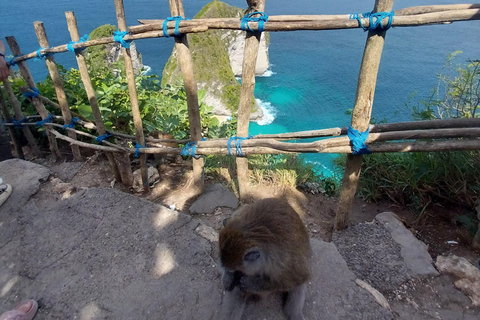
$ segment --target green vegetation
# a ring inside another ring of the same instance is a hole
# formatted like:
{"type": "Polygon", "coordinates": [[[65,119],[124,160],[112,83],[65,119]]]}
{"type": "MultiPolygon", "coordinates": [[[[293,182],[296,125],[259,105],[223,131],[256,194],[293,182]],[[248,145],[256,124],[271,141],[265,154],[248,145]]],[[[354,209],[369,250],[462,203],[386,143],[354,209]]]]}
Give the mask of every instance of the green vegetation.
{"type": "MultiPolygon", "coordinates": [[[[85,50],[85,55],[89,69],[90,74],[93,75],[109,73],[111,68],[107,62],[107,56],[109,49],[114,45],[109,44],[107,45],[101,45],[97,46],[89,47],[85,50]]],[[[113,36],[113,34],[117,29],[117,27],[112,25],[107,24],[99,27],[94,30],[88,35],[91,40],[107,37],[113,36]]]]}
{"type": "MultiPolygon", "coordinates": [[[[189,131],[188,112],[185,89],[181,87],[168,85],[164,87],[159,85],[159,81],[155,75],[138,75],[136,79],[137,92],[144,129],[147,133],[154,130],[159,130],[173,135],[179,139],[189,138],[189,131]]],[[[101,113],[107,129],[133,134],[134,128],[127,82],[123,71],[118,77],[111,72],[100,73],[97,70],[91,78],[96,94],[101,113]]],[[[61,66],[57,65],[63,80],[68,101],[72,111],[78,113],[88,119],[93,121],[93,115],[78,69],[67,70],[61,66]]],[[[202,103],[200,107],[200,112],[204,137],[215,137],[224,136],[229,126],[225,125],[220,126],[218,120],[211,112],[212,108],[202,103]]],[[[36,84],[42,94],[53,101],[57,101],[52,80],[49,76],[43,81],[36,84]]],[[[22,96],[18,87],[26,84],[20,79],[15,79],[12,84],[21,100],[26,114],[36,114],[32,104],[22,96]]],[[[46,106],[52,114],[60,115],[60,110],[46,106]]],[[[200,98],[206,93],[201,89],[198,93],[200,98]]]]}
{"type": "MultiPolygon", "coordinates": [[[[480,186],[480,151],[460,151],[456,152],[372,154],[364,157],[362,172],[359,184],[359,195],[366,200],[376,201],[386,198],[402,205],[410,207],[416,211],[420,218],[426,210],[435,205],[448,205],[463,206],[471,210],[470,220],[475,219],[473,213],[475,206],[479,204],[480,186]]],[[[415,106],[407,105],[412,111],[412,117],[416,120],[480,117],[479,111],[480,105],[480,61],[471,61],[461,65],[453,65],[452,60],[458,52],[449,56],[446,64],[438,76],[438,84],[428,99],[420,102],[415,106]]],[[[457,220],[466,225],[466,216],[460,216],[457,220]]],[[[344,156],[337,163],[344,162],[344,156]]]]}
{"type": "MultiPolygon", "coordinates": [[[[266,183],[278,186],[286,186],[294,188],[309,182],[317,183],[324,190],[326,195],[333,196],[337,194],[338,188],[338,182],[335,178],[329,177],[323,177],[323,175],[317,173],[314,166],[304,162],[302,158],[296,154],[272,155],[255,155],[249,156],[250,182],[255,185],[256,184],[266,183]]],[[[222,155],[213,155],[205,157],[205,173],[211,176],[216,180],[231,185],[232,189],[236,189],[233,185],[233,180],[236,176],[236,162],[234,156],[222,155]],[[225,175],[229,176],[226,179],[225,175]]]]}

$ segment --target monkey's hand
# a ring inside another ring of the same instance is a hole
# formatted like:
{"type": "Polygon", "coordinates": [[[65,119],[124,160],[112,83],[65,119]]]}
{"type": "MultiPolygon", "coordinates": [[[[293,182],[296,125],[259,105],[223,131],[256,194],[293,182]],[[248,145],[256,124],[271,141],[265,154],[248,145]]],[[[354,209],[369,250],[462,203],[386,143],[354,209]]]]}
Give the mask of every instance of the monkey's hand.
{"type": "Polygon", "coordinates": [[[239,284],[239,280],[242,275],[242,273],[238,271],[232,272],[224,269],[222,276],[222,284],[226,291],[231,291],[233,290],[235,286],[239,284]]]}
{"type": "Polygon", "coordinates": [[[264,285],[265,281],[264,276],[260,275],[251,276],[243,275],[242,275],[239,280],[239,287],[242,291],[251,292],[260,292],[264,290],[264,285]]]}

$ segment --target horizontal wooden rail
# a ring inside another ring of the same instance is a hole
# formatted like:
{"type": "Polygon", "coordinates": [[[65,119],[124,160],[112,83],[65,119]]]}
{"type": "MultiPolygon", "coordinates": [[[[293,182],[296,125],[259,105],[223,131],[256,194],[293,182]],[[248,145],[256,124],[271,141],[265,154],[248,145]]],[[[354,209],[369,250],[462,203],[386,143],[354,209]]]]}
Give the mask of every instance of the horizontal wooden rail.
{"type": "MultiPolygon", "coordinates": [[[[393,123],[370,125],[370,133],[380,132],[412,130],[426,129],[457,128],[480,127],[480,118],[467,118],[469,119],[428,120],[393,123]]],[[[338,127],[335,128],[295,132],[274,134],[260,134],[253,137],[255,139],[269,139],[287,140],[333,136],[347,135],[348,127],[338,127]]]]}
{"type": "MultiPolygon", "coordinates": [[[[411,130],[370,133],[365,143],[372,152],[410,152],[433,151],[472,150],[480,150],[480,127],[459,128],[442,128],[422,130],[411,130]],[[403,140],[412,140],[426,139],[430,141],[420,141],[407,142],[403,140]]],[[[344,136],[303,143],[282,142],[274,139],[250,139],[242,141],[242,150],[245,155],[260,154],[303,153],[351,153],[350,141],[348,137],[344,136]]],[[[235,144],[224,139],[213,140],[196,142],[197,146],[196,155],[223,154],[229,154],[227,143],[231,143],[231,153],[235,154],[235,144]]],[[[101,145],[74,140],[56,131],[52,133],[58,138],[83,147],[101,151],[110,151],[135,153],[137,149],[122,147],[104,140],[101,145]]],[[[163,147],[149,147],[140,149],[139,153],[156,154],[180,154],[181,148],[163,147]]],[[[66,128],[94,140],[97,137],[76,129],[66,128]]],[[[48,124],[62,129],[63,125],[52,123],[48,124]]],[[[22,123],[21,125],[35,126],[35,123],[22,123]]],[[[14,126],[14,123],[5,123],[6,126],[14,126]]],[[[158,139],[153,139],[160,143],[166,141],[158,139]]],[[[456,121],[457,125],[462,122],[456,121]]]]}
{"type": "MultiPolygon", "coordinates": [[[[406,8],[399,11],[393,18],[392,27],[406,27],[445,23],[449,23],[457,21],[480,20],[480,4],[465,4],[463,5],[426,6],[406,8]]],[[[270,16],[268,21],[264,25],[265,31],[331,30],[360,28],[358,21],[350,19],[350,15],[325,15],[283,16],[270,16]]],[[[218,29],[241,30],[241,23],[239,18],[217,18],[213,19],[203,19],[181,20],[179,24],[179,32],[183,34],[204,32],[210,29],[218,29]]],[[[163,30],[163,20],[138,20],[142,22],[158,22],[128,27],[129,34],[125,35],[124,40],[136,40],[150,38],[164,37],[163,30]]],[[[107,44],[116,42],[112,36],[73,44],[74,49],[107,44]]],[[[41,54],[68,52],[67,44],[56,46],[40,50],[41,54]]],[[[36,51],[13,58],[15,63],[37,57],[36,51]]],[[[170,37],[174,32],[175,21],[167,23],[170,37]]],[[[250,27],[255,30],[258,26],[258,22],[249,22],[250,27]]],[[[361,20],[365,27],[369,27],[369,19],[365,18],[361,20]]],[[[385,18],[384,25],[389,20],[385,18]]]]}
{"type": "MultiPolygon", "coordinates": [[[[309,18],[302,20],[298,19],[292,21],[288,20],[280,21],[274,16],[269,17],[268,22],[264,22],[264,30],[269,32],[284,31],[315,30],[330,30],[360,28],[359,24],[356,19],[350,19],[350,15],[321,15],[316,19],[312,16],[305,16],[309,18]]],[[[452,10],[400,16],[394,15],[392,23],[392,27],[405,27],[444,23],[469,20],[480,20],[480,7],[474,9],[452,10]]],[[[215,19],[202,19],[182,20],[178,23],[180,27],[191,27],[200,25],[209,27],[207,29],[222,29],[241,30],[241,22],[239,18],[217,18],[215,19]]],[[[163,20],[138,20],[144,23],[148,21],[157,21],[159,22],[129,27],[128,30],[133,34],[143,32],[163,29],[163,20]]],[[[365,27],[369,27],[369,18],[362,18],[362,23],[365,27]]],[[[258,27],[258,22],[250,22],[249,25],[255,31],[258,27]]],[[[176,21],[166,23],[169,29],[173,29],[176,21]]],[[[385,26],[388,22],[388,17],[381,21],[385,26]]]]}

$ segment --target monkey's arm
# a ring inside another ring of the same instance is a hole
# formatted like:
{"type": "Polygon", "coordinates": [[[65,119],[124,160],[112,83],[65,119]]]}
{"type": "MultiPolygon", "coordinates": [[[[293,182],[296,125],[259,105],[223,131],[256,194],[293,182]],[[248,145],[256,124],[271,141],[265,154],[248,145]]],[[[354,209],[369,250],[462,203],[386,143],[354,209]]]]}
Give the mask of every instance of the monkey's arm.
{"type": "Polygon", "coordinates": [[[235,288],[234,290],[226,292],[221,305],[218,320],[241,320],[245,307],[246,303],[246,298],[244,293],[239,290],[239,288],[235,288]]]}

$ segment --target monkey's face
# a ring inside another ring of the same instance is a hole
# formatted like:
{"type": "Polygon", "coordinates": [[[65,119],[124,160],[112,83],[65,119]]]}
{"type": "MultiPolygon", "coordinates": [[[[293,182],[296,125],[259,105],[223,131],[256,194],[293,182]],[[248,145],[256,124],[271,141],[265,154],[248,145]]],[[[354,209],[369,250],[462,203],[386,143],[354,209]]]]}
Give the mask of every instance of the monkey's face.
{"type": "Polygon", "coordinates": [[[242,289],[242,279],[245,279],[245,277],[262,275],[264,269],[265,263],[265,259],[261,249],[256,247],[251,247],[243,256],[243,262],[237,265],[233,268],[227,268],[222,261],[223,266],[222,283],[224,287],[228,292],[234,289],[234,287],[238,286],[242,289]]]}
{"type": "Polygon", "coordinates": [[[253,242],[251,237],[249,238],[245,232],[236,230],[227,226],[220,233],[219,243],[220,245],[220,256],[223,267],[231,272],[239,271],[246,275],[250,275],[262,273],[265,262],[265,254],[258,244],[258,241],[253,242]]]}

